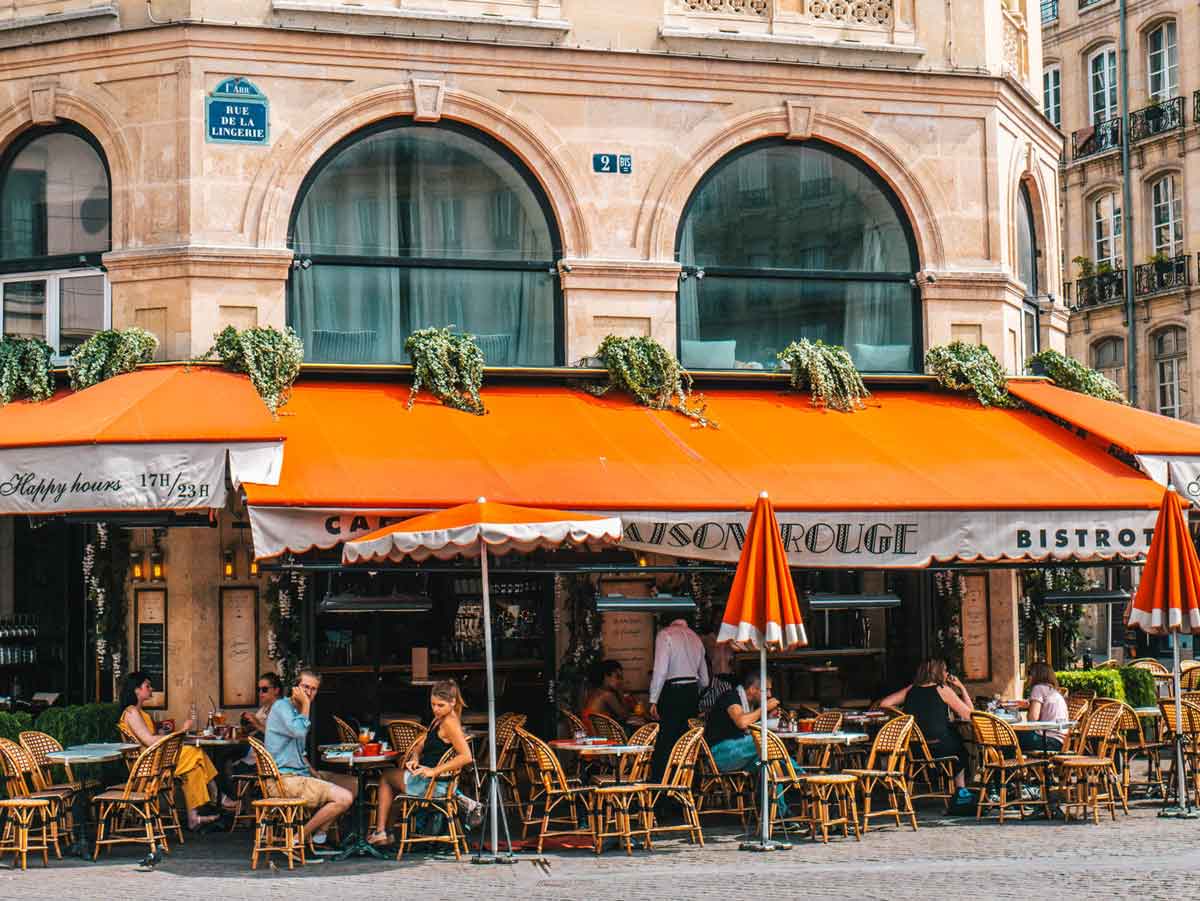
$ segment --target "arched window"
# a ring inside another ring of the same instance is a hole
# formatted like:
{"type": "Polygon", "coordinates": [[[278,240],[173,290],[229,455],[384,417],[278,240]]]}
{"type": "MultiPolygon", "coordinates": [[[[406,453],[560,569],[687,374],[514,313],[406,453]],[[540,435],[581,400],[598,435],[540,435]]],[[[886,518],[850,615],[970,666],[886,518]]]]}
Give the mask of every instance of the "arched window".
{"type": "Polygon", "coordinates": [[[1117,52],[1115,47],[1108,46],[1092,54],[1088,61],[1089,84],[1088,88],[1090,120],[1093,125],[1116,117],[1118,113],[1117,96],[1117,52]]]}
{"type": "Polygon", "coordinates": [[[677,257],[683,267],[678,302],[680,357],[685,366],[699,369],[776,368],[778,354],[790,341],[807,338],[846,346],[859,369],[868,372],[913,372],[921,363],[921,333],[919,296],[913,282],[918,263],[914,240],[906,218],[893,192],[857,158],[815,140],[798,144],[769,139],[737,150],[716,164],[693,193],[683,215],[677,239],[677,257]]]}
{"type": "Polygon", "coordinates": [[[3,334],[41,338],[49,343],[60,360],[88,337],[109,325],[110,309],[107,280],[99,267],[102,254],[110,249],[110,182],[105,156],[94,138],[76,125],[66,124],[51,128],[31,130],[20,136],[0,157],[0,330],[3,334]]]}
{"type": "Polygon", "coordinates": [[[1160,253],[1173,258],[1181,255],[1183,251],[1182,197],[1178,187],[1177,175],[1171,174],[1153,182],[1152,193],[1153,242],[1155,253],[1160,253]]]}
{"type": "Polygon", "coordinates": [[[1092,204],[1092,222],[1094,257],[1097,266],[1108,263],[1112,268],[1120,268],[1122,255],[1122,216],[1119,195],[1115,192],[1108,192],[1095,199],[1092,204]]]}
{"type": "Polygon", "coordinates": [[[1043,109],[1045,117],[1057,128],[1061,128],[1061,66],[1055,65],[1046,68],[1043,72],[1043,109]]]}
{"type": "Polygon", "coordinates": [[[1017,241],[1016,245],[1018,277],[1024,285],[1023,320],[1023,349],[1022,360],[1026,360],[1039,351],[1040,316],[1037,298],[1040,291],[1038,280],[1038,249],[1032,202],[1027,185],[1023,182],[1019,185],[1016,222],[1017,241]]]}
{"type": "Polygon", "coordinates": [[[1184,401],[1183,394],[1187,388],[1187,349],[1185,329],[1179,326],[1170,326],[1156,333],[1153,338],[1157,391],[1157,409],[1160,414],[1177,418],[1183,417],[1184,401]]]}
{"type": "Polygon", "coordinates": [[[1124,393],[1125,389],[1124,371],[1125,367],[1125,346],[1124,341],[1121,337],[1110,336],[1099,340],[1092,345],[1091,352],[1091,366],[1117,384],[1124,393]]]}
{"type": "Polygon", "coordinates": [[[533,178],[511,154],[482,134],[455,124],[428,125],[393,119],[359,132],[327,152],[307,177],[293,213],[290,242],[297,258],[288,291],[288,321],[304,340],[307,360],[347,363],[393,363],[407,361],[403,344],[410,333],[421,328],[450,326],[477,337],[489,365],[551,366],[562,363],[562,324],[555,266],[561,246],[548,203],[533,178]]]}
{"type": "Polygon", "coordinates": [[[1147,40],[1147,66],[1149,99],[1155,103],[1160,103],[1176,96],[1178,92],[1178,68],[1176,26],[1175,21],[1168,21],[1161,24],[1149,33],[1147,40]]]}

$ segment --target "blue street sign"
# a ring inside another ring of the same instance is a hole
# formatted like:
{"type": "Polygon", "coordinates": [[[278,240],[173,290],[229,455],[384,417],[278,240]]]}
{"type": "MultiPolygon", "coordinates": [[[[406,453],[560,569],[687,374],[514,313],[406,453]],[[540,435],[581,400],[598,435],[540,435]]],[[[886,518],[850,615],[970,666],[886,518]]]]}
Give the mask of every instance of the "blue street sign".
{"type": "Polygon", "coordinates": [[[269,144],[269,106],[267,98],[255,85],[245,78],[238,77],[223,80],[206,100],[206,138],[207,142],[264,145],[269,144]]]}
{"type": "Polygon", "coordinates": [[[592,157],[593,171],[597,173],[609,173],[632,174],[632,154],[594,153],[592,157]]]}

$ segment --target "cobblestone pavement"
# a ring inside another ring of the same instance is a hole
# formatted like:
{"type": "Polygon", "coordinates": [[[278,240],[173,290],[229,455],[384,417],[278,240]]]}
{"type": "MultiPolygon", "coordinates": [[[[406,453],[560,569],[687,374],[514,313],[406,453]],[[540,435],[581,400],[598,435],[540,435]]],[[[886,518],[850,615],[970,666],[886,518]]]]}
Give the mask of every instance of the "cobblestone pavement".
{"type": "Polygon", "coordinates": [[[47,871],[38,864],[26,873],[0,870],[0,898],[121,899],[321,899],[407,897],[425,900],[470,898],[538,900],[549,899],[724,899],[749,896],[748,882],[760,877],[786,897],[855,898],[1017,898],[1065,896],[1179,898],[1192,896],[1200,868],[1200,820],[1169,820],[1156,817],[1156,807],[1142,804],[1113,823],[981,822],[923,814],[919,832],[889,826],[870,832],[861,843],[838,839],[826,847],[801,839],[788,851],[762,855],[739,852],[737,831],[715,825],[707,829],[703,850],[681,841],[657,841],[654,853],[636,852],[631,859],[613,849],[598,858],[584,851],[552,853],[545,868],[527,861],[511,867],[485,867],[417,855],[398,863],[360,860],[312,865],[289,873],[286,869],[248,869],[249,833],[192,838],[151,873],[139,869],[134,851],[119,851],[97,863],[53,859],[47,871]]]}

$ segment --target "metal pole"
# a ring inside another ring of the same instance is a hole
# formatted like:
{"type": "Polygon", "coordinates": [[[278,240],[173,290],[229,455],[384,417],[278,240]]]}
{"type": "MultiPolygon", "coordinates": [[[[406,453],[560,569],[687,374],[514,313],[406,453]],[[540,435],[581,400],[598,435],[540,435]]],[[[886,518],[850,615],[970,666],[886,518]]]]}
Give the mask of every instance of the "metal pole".
{"type": "Polygon", "coordinates": [[[488,567],[488,552],[486,544],[481,535],[480,539],[483,616],[484,626],[485,661],[488,713],[488,734],[489,768],[488,772],[490,817],[490,833],[493,856],[499,856],[499,800],[497,792],[496,771],[496,735],[494,669],[490,607],[490,597],[488,567]]]}
{"type": "Polygon", "coordinates": [[[1187,793],[1184,773],[1182,749],[1182,708],[1180,666],[1180,631],[1174,631],[1173,636],[1173,686],[1175,702],[1175,750],[1177,777],[1178,803],[1179,810],[1189,810],[1190,805],[1187,793]]]}
{"type": "Polygon", "coordinates": [[[768,702],[766,640],[765,631],[761,637],[760,656],[760,696],[761,732],[760,763],[763,806],[761,820],[761,840],[764,848],[768,847],[770,839],[770,825],[772,816],[768,789],[768,717],[767,708],[768,702]]]}
{"type": "Polygon", "coordinates": [[[1128,129],[1129,119],[1129,83],[1127,17],[1127,0],[1119,0],[1119,74],[1120,96],[1119,101],[1122,175],[1122,208],[1121,217],[1123,236],[1125,304],[1127,323],[1127,343],[1128,398],[1132,406],[1138,406],[1138,371],[1137,366],[1134,282],[1133,278],[1134,268],[1133,211],[1130,154],[1128,129]]]}

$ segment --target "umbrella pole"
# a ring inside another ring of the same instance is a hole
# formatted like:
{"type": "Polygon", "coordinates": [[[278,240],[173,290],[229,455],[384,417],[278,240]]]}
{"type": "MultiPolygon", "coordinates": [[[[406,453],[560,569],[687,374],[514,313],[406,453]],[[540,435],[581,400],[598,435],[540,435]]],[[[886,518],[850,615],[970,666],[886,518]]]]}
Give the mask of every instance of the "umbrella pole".
{"type": "Polygon", "coordinates": [[[480,537],[480,548],[485,660],[485,670],[488,712],[488,802],[490,809],[489,821],[492,859],[499,858],[499,818],[500,814],[496,768],[496,737],[494,669],[487,545],[480,537]]]}
{"type": "Polygon", "coordinates": [[[768,755],[767,666],[765,635],[760,650],[760,701],[761,723],[760,765],[763,808],[761,820],[761,840],[764,847],[768,847],[770,840],[770,826],[772,818],[769,794],[768,775],[768,755]]]}
{"type": "Polygon", "coordinates": [[[1182,708],[1180,666],[1180,632],[1176,630],[1173,634],[1173,687],[1175,702],[1175,745],[1178,795],[1177,799],[1179,809],[1186,811],[1191,807],[1187,794],[1182,749],[1182,708]]]}

